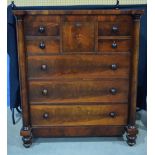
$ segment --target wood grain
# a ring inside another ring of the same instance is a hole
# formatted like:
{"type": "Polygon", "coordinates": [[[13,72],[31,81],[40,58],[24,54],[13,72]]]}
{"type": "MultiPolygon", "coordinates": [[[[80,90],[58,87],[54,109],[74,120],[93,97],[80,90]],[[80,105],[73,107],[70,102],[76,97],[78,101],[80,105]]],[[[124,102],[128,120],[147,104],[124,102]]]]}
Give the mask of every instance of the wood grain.
{"type": "Polygon", "coordinates": [[[87,136],[92,137],[109,136],[121,136],[123,135],[125,131],[124,130],[124,126],[117,126],[111,125],[113,126],[99,125],[101,126],[97,125],[92,126],[88,125],[90,126],[52,126],[54,127],[49,126],[45,126],[39,127],[41,126],[33,127],[32,129],[34,138],[35,137],[69,137],[85,137],[87,136]]]}
{"type": "Polygon", "coordinates": [[[132,41],[130,39],[126,39],[122,40],[121,38],[121,40],[117,39],[108,39],[110,40],[106,39],[99,39],[98,46],[98,51],[101,52],[130,52],[132,48],[132,41]],[[115,43],[117,44],[117,47],[115,48],[112,47],[112,44],[115,43]]]}
{"type": "Polygon", "coordinates": [[[26,39],[26,51],[28,55],[31,54],[42,54],[55,53],[59,53],[60,49],[60,41],[59,37],[30,37],[26,39]],[[45,48],[44,49],[40,48],[40,44],[43,42],[45,44],[45,48]]]}
{"type": "Polygon", "coordinates": [[[27,23],[25,23],[25,35],[32,36],[30,35],[35,36],[59,36],[60,32],[59,23],[45,22],[32,22],[31,24],[27,23]],[[44,32],[41,33],[39,30],[39,29],[41,26],[44,27],[45,31],[44,29],[44,32]]]}
{"type": "Polygon", "coordinates": [[[63,52],[87,52],[94,51],[95,46],[94,45],[94,26],[95,26],[93,22],[77,22],[79,23],[64,22],[63,25],[63,39],[62,37],[63,43],[63,52]]]}
{"type": "Polygon", "coordinates": [[[45,80],[56,79],[69,79],[74,78],[74,79],[95,78],[125,78],[129,78],[130,62],[130,55],[129,53],[121,55],[122,54],[116,54],[106,55],[108,54],[100,55],[64,55],[58,56],[60,55],[54,56],[29,56],[28,59],[28,78],[31,79],[41,79],[45,80]],[[116,70],[112,70],[111,65],[112,67],[112,63],[117,65],[117,69],[116,70]],[[44,70],[41,69],[42,65],[46,65],[46,69],[44,70]]]}
{"type": "Polygon", "coordinates": [[[29,98],[30,102],[41,103],[45,102],[48,103],[67,103],[72,102],[70,103],[77,102],[123,102],[127,103],[128,101],[128,90],[129,85],[128,80],[84,80],[76,81],[70,80],[72,81],[45,81],[47,82],[39,81],[35,81],[29,82],[29,98]],[[117,93],[113,96],[110,92],[111,88],[113,88],[117,89],[117,93]],[[48,91],[47,95],[43,95],[43,90],[47,90],[48,91]]]}
{"type": "Polygon", "coordinates": [[[88,105],[79,106],[73,105],[75,106],[50,106],[46,105],[40,106],[31,105],[30,110],[31,108],[31,118],[32,126],[71,126],[90,125],[125,125],[127,122],[127,117],[128,105],[126,104],[122,104],[118,105],[105,105],[107,106],[102,105],[86,106],[88,105]],[[116,116],[115,117],[111,117],[109,116],[110,112],[115,112],[116,116]],[[43,118],[43,116],[46,112],[48,114],[48,118],[43,118]]]}
{"type": "Polygon", "coordinates": [[[101,36],[128,36],[132,35],[132,29],[133,31],[132,27],[132,23],[130,22],[119,22],[113,21],[115,22],[99,22],[98,25],[98,35],[101,36]],[[113,28],[114,26],[118,28],[118,30],[116,31],[117,32],[113,31],[113,28]]]}

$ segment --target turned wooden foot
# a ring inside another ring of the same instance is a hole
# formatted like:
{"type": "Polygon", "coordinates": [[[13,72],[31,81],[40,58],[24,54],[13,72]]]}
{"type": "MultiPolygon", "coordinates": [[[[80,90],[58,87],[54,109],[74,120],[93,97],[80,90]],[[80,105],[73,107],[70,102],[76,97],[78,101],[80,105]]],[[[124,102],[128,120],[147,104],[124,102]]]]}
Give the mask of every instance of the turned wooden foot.
{"type": "Polygon", "coordinates": [[[20,133],[22,137],[23,145],[25,148],[29,148],[31,146],[32,142],[32,135],[31,128],[27,127],[23,127],[25,128],[22,128],[20,133]]]}
{"type": "Polygon", "coordinates": [[[31,146],[32,142],[32,136],[28,136],[30,137],[22,137],[23,145],[25,148],[29,148],[31,146]]]}
{"type": "Polygon", "coordinates": [[[130,146],[132,146],[136,144],[136,140],[138,132],[137,128],[134,126],[129,125],[129,126],[126,127],[126,132],[127,136],[126,134],[127,142],[127,144],[130,146]]]}

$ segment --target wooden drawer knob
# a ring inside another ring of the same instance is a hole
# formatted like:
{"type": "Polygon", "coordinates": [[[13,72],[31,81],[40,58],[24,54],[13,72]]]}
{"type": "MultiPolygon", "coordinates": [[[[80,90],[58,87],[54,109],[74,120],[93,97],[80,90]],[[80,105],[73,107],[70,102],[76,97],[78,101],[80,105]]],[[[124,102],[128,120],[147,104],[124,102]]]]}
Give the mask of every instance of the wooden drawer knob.
{"type": "Polygon", "coordinates": [[[39,30],[40,33],[44,33],[45,31],[45,27],[44,26],[40,26],[38,30],[39,30]]]}
{"type": "Polygon", "coordinates": [[[112,43],[112,48],[117,48],[117,45],[115,41],[112,43]]]}
{"type": "Polygon", "coordinates": [[[48,91],[47,89],[43,89],[42,92],[42,93],[45,97],[46,95],[47,97],[48,91]]]}
{"type": "Polygon", "coordinates": [[[40,48],[43,49],[45,48],[45,44],[42,40],[39,45],[40,48]]]}
{"type": "Polygon", "coordinates": [[[111,67],[112,70],[117,70],[118,66],[117,64],[112,64],[111,67]]]}
{"type": "Polygon", "coordinates": [[[43,116],[44,119],[48,119],[49,118],[49,114],[48,113],[44,113],[43,116]]]}
{"type": "Polygon", "coordinates": [[[41,70],[46,71],[47,69],[47,65],[46,64],[42,64],[41,66],[41,70]]]}
{"type": "Polygon", "coordinates": [[[118,32],[118,27],[117,26],[113,26],[112,29],[113,32],[118,32]]]}
{"type": "Polygon", "coordinates": [[[113,118],[116,117],[116,113],[115,112],[111,112],[110,111],[109,116],[113,118]]]}
{"type": "Polygon", "coordinates": [[[115,88],[111,88],[110,91],[111,94],[114,95],[117,93],[117,89],[115,88]]]}
{"type": "Polygon", "coordinates": [[[80,23],[75,23],[76,28],[77,27],[81,27],[83,25],[80,23]]]}

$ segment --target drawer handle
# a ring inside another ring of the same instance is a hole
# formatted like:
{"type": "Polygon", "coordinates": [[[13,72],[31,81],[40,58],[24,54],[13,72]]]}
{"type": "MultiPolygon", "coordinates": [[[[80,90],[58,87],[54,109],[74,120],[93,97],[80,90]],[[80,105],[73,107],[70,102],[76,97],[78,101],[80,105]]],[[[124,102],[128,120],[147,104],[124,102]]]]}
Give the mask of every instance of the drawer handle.
{"type": "Polygon", "coordinates": [[[75,23],[76,28],[77,27],[81,27],[83,25],[80,23],[75,23]]]}
{"type": "Polygon", "coordinates": [[[46,95],[47,97],[48,91],[47,89],[43,89],[42,92],[42,93],[45,97],[46,95]]]}
{"type": "Polygon", "coordinates": [[[110,111],[109,116],[113,118],[116,117],[116,113],[115,112],[111,112],[110,111]]]}
{"type": "Polygon", "coordinates": [[[40,26],[39,29],[40,34],[41,33],[45,32],[45,27],[44,26],[40,26]]]}
{"type": "Polygon", "coordinates": [[[112,48],[117,48],[117,45],[115,41],[112,43],[112,48]]]}
{"type": "Polygon", "coordinates": [[[45,47],[45,43],[42,41],[41,43],[40,41],[39,47],[42,49],[46,48],[45,47]]]}
{"type": "Polygon", "coordinates": [[[42,64],[41,66],[41,70],[46,71],[47,69],[47,65],[46,64],[42,64]]]}
{"type": "Polygon", "coordinates": [[[115,88],[111,88],[110,91],[111,94],[114,95],[117,93],[117,89],[115,88]]]}
{"type": "Polygon", "coordinates": [[[49,115],[48,113],[44,113],[43,116],[44,119],[48,119],[49,115]]]}
{"type": "Polygon", "coordinates": [[[113,26],[112,29],[113,32],[118,32],[118,27],[117,26],[113,26]]]}
{"type": "Polygon", "coordinates": [[[117,70],[118,66],[117,64],[112,64],[111,67],[112,70],[117,70]]]}

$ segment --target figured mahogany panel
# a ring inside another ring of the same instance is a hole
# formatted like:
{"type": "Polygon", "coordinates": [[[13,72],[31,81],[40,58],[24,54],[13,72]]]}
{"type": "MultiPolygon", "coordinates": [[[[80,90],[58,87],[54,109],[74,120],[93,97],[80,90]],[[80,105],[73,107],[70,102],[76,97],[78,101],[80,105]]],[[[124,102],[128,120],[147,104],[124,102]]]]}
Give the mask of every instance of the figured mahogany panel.
{"type": "Polygon", "coordinates": [[[129,78],[130,60],[130,54],[128,53],[126,54],[115,54],[107,55],[109,54],[101,55],[64,55],[58,56],[60,55],[54,56],[29,56],[28,59],[28,74],[27,74],[29,79],[67,79],[75,78],[73,79],[94,78],[129,78]]]}
{"type": "Polygon", "coordinates": [[[81,105],[73,105],[65,106],[61,105],[57,106],[52,105],[39,105],[41,106],[32,105],[30,106],[31,120],[32,126],[68,126],[97,125],[123,125],[127,124],[127,120],[128,106],[127,104],[121,104],[117,105],[95,105],[91,106],[87,105],[79,106],[81,105]]]}
{"type": "Polygon", "coordinates": [[[62,44],[63,52],[90,52],[94,51],[94,36],[95,38],[94,33],[95,35],[94,28],[94,22],[64,22],[62,28],[62,44]]]}
{"type": "Polygon", "coordinates": [[[123,102],[127,103],[128,101],[128,92],[129,86],[128,79],[123,79],[125,80],[83,80],[77,81],[73,80],[69,81],[58,81],[60,80],[52,81],[30,81],[29,84],[29,99],[30,103],[67,103],[71,102],[69,103],[77,102],[75,103],[98,102],[123,102]]]}

